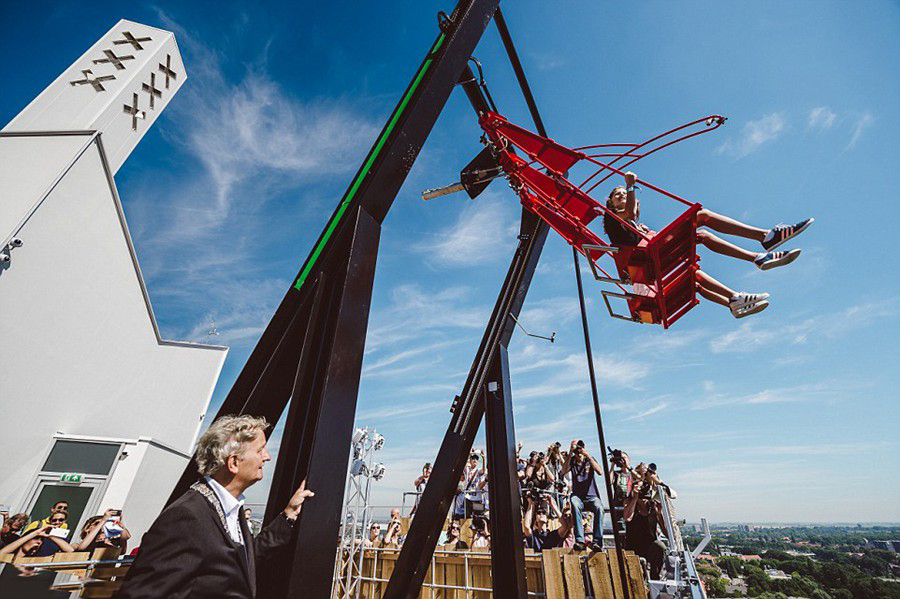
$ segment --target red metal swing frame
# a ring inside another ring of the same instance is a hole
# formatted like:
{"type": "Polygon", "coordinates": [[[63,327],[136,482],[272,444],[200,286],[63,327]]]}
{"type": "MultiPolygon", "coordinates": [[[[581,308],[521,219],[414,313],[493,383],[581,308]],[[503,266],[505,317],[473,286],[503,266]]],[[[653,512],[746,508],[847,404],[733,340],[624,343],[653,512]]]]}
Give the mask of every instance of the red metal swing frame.
{"type": "Polygon", "coordinates": [[[713,115],[682,125],[639,144],[603,144],[571,149],[511,123],[497,113],[487,112],[481,115],[479,122],[485,134],[485,140],[524,207],[541,218],[586,258],[596,279],[617,285],[622,292],[601,291],[610,316],[631,321],[663,325],[666,329],[696,305],[696,272],[699,259],[696,253],[697,214],[703,207],[698,203],[692,203],[640,179],[640,184],[687,206],[681,215],[655,235],[649,235],[625,221],[589,195],[591,191],[638,160],[673,144],[715,130],[724,123],[725,117],[713,115]],[[613,247],[587,227],[597,216],[609,214],[627,228],[640,236],[641,242],[635,247],[613,247]],[[575,185],[567,179],[568,171],[582,160],[598,168],[580,185],[575,185]],[[611,277],[597,262],[607,253],[614,260],[618,277],[611,277]],[[630,315],[616,314],[610,302],[611,297],[626,300],[630,315]],[[635,291],[627,291],[627,284],[635,285],[635,291]]]}

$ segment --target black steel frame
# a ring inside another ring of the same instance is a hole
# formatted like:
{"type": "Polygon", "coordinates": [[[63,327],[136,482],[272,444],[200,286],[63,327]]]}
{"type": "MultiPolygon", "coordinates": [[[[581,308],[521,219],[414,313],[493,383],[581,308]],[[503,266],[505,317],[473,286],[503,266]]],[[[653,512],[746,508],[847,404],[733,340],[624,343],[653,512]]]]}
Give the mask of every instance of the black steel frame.
{"type": "MultiPolygon", "coordinates": [[[[353,426],[381,224],[454,86],[460,82],[477,113],[489,108],[467,61],[493,16],[540,134],[546,134],[498,5],[500,0],[460,0],[450,17],[440,20],[440,33],[276,311],[217,414],[253,414],[277,423],[289,405],[285,430],[274,473],[265,521],[273,519],[303,479],[317,496],[306,504],[296,527],[291,551],[259,568],[259,597],[330,597],[348,454],[353,426]]],[[[523,208],[518,245],[460,397],[454,402],[450,424],[384,597],[393,599],[417,597],[474,438],[486,415],[489,480],[493,505],[509,508],[492,510],[492,576],[494,588],[504,590],[504,597],[527,597],[507,348],[550,227],[523,208]]],[[[186,469],[168,501],[175,501],[197,477],[193,461],[186,469]]]]}

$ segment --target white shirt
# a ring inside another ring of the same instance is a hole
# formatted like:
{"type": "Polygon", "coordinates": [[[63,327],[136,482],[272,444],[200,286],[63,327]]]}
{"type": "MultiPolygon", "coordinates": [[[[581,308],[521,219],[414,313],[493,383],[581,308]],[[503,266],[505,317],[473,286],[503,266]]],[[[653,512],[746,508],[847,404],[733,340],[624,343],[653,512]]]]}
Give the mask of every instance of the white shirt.
{"type": "Polygon", "coordinates": [[[205,481],[216,495],[220,503],[224,513],[229,535],[237,544],[243,545],[243,538],[239,522],[239,512],[243,507],[245,498],[243,494],[236,498],[219,483],[210,477],[204,477],[205,481]]]}

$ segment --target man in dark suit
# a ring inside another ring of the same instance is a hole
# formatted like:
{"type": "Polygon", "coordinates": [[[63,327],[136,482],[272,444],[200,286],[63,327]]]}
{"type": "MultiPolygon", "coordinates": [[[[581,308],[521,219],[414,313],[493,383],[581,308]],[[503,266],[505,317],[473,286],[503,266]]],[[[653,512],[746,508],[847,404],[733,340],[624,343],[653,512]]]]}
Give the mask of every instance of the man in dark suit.
{"type": "Polygon", "coordinates": [[[256,571],[259,564],[268,559],[290,540],[292,527],[301,510],[303,502],[314,494],[302,484],[283,511],[254,538],[244,517],[243,492],[263,477],[262,466],[271,459],[266,449],[265,430],[269,427],[265,419],[248,416],[226,416],[217,420],[200,439],[195,457],[202,478],[182,496],[163,511],[142,539],[138,555],[115,599],[253,599],[256,595],[256,571]]]}

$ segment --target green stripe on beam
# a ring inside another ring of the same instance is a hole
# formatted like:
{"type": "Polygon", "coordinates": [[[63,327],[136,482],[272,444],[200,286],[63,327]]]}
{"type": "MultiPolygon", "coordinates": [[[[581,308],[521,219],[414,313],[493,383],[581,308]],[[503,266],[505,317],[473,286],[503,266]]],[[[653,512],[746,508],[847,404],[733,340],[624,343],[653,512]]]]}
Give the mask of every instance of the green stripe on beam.
{"type": "MultiPolygon", "coordinates": [[[[328,225],[321,239],[314,249],[310,258],[299,275],[294,287],[299,290],[311,272],[323,250],[353,199],[357,191],[366,177],[413,95],[433,62],[433,58],[427,58],[414,79],[412,84],[395,111],[388,124],[365,163],[363,168],[357,176],[328,225]]],[[[439,49],[445,38],[445,34],[442,33],[429,52],[429,56],[439,49]]]]}

